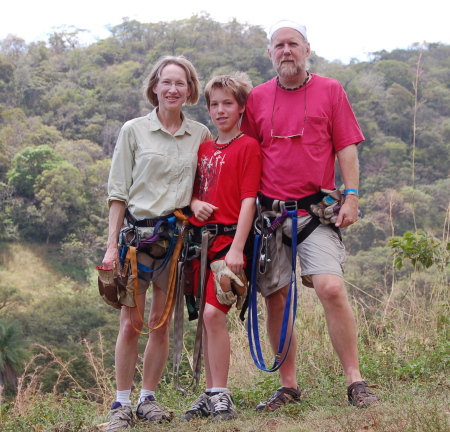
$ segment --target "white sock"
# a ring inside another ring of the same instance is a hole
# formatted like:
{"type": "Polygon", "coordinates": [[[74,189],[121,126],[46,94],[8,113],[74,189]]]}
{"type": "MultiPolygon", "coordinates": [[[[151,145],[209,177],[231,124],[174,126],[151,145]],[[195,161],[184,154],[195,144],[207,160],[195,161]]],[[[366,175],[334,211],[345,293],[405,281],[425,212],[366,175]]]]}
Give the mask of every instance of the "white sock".
{"type": "Polygon", "coordinates": [[[221,393],[228,392],[228,389],[226,388],[213,387],[211,390],[211,393],[221,393]]]}
{"type": "Polygon", "coordinates": [[[144,389],[141,389],[139,400],[138,404],[139,403],[143,402],[147,396],[153,396],[155,395],[155,391],[148,390],[144,389]]]}
{"type": "Polygon", "coordinates": [[[205,393],[208,394],[211,392],[211,388],[207,388],[206,390],[205,388],[205,393]]]}
{"type": "Polygon", "coordinates": [[[131,388],[130,390],[118,391],[117,389],[116,394],[116,401],[120,402],[122,406],[127,406],[131,407],[131,399],[130,401],[131,388]]]}

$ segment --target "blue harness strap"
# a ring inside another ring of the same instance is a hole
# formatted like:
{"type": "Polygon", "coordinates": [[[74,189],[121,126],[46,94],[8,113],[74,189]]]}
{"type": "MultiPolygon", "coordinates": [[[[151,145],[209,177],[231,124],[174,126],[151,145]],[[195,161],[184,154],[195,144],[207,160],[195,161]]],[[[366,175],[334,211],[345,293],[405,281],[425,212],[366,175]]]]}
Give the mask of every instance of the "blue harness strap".
{"type": "MultiPolygon", "coordinates": [[[[173,235],[170,238],[168,249],[165,254],[163,259],[160,265],[154,269],[151,269],[143,264],[138,262],[137,267],[139,272],[138,275],[139,279],[144,280],[150,282],[154,280],[163,272],[167,265],[170,261],[176,244],[178,239],[179,233],[176,224],[177,217],[173,216],[165,220],[160,222],[155,225],[154,232],[156,237],[157,233],[158,230],[163,223],[168,225],[168,228],[172,230],[173,235]],[[142,275],[142,272],[152,274],[152,277],[147,278],[142,275]]],[[[155,242],[160,240],[156,238],[155,242]]]]}
{"type": "Polygon", "coordinates": [[[290,348],[295,322],[297,307],[297,289],[296,266],[297,232],[298,221],[297,210],[290,210],[287,215],[292,219],[292,251],[291,255],[292,267],[289,287],[283,317],[278,348],[275,357],[273,365],[267,369],[262,352],[259,334],[257,300],[256,273],[258,258],[258,253],[261,241],[261,234],[255,234],[251,282],[249,288],[249,294],[248,317],[247,326],[249,345],[252,357],[256,366],[260,369],[267,372],[273,372],[278,370],[285,360],[290,348]],[[291,325],[289,326],[289,318],[292,316],[291,325]],[[286,337],[290,326],[289,338],[286,337]]]}

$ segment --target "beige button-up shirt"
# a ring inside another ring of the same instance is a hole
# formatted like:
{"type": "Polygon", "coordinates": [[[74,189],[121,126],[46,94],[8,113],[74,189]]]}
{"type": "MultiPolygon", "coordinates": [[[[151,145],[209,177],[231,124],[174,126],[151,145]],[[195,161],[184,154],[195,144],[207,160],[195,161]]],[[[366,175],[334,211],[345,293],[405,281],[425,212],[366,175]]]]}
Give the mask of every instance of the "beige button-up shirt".
{"type": "Polygon", "coordinates": [[[188,119],[182,114],[182,124],[179,130],[173,135],[163,127],[157,116],[157,108],[145,116],[128,121],[122,128],[114,151],[108,184],[108,202],[116,200],[125,202],[129,210],[136,219],[157,218],[189,205],[191,197],[197,162],[197,154],[200,144],[211,139],[211,135],[207,127],[195,121],[188,119]]]}

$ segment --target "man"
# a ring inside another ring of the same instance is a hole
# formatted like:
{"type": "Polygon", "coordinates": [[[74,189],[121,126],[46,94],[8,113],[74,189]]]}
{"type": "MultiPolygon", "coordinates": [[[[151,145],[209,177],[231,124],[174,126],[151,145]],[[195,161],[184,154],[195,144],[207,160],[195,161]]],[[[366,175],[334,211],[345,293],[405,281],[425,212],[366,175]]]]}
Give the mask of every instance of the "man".
{"type": "MultiPolygon", "coordinates": [[[[330,190],[335,188],[335,159],[337,158],[345,187],[345,201],[340,210],[333,230],[332,225],[319,224],[306,239],[297,246],[297,253],[300,258],[303,284],[314,288],[324,308],[330,339],[343,367],[348,387],[348,400],[353,405],[363,407],[379,400],[368,388],[360,373],[358,360],[356,323],[347,296],[343,280],[345,249],[339,237],[338,228],[345,228],[358,220],[359,165],[356,147],[364,138],[342,86],[337,81],[310,73],[307,69],[307,59],[311,52],[304,25],[288,20],[282,20],[273,25],[269,33],[268,53],[278,76],[255,88],[249,97],[241,128],[246,133],[260,142],[263,160],[261,183],[261,198],[262,210],[281,214],[286,201],[297,201],[299,231],[310,221],[308,197],[320,193],[321,189],[330,190]]],[[[290,246],[276,241],[274,235],[270,240],[270,257],[265,274],[258,274],[258,288],[265,299],[267,311],[267,330],[272,349],[277,350],[291,273],[290,246]]],[[[297,341],[294,333],[289,351],[280,369],[281,386],[269,400],[258,405],[256,409],[272,411],[286,404],[300,400],[301,391],[297,385],[295,364],[297,341]]],[[[290,235],[288,220],[276,232],[290,235]]]]}

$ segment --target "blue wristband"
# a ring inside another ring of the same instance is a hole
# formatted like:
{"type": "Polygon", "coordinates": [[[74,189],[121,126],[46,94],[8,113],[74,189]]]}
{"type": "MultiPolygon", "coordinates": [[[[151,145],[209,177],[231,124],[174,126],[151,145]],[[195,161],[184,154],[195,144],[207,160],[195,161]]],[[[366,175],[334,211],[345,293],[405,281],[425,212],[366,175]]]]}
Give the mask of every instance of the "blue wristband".
{"type": "Polygon", "coordinates": [[[359,196],[359,194],[358,190],[354,189],[345,189],[343,193],[344,196],[348,195],[347,194],[359,196]]]}

